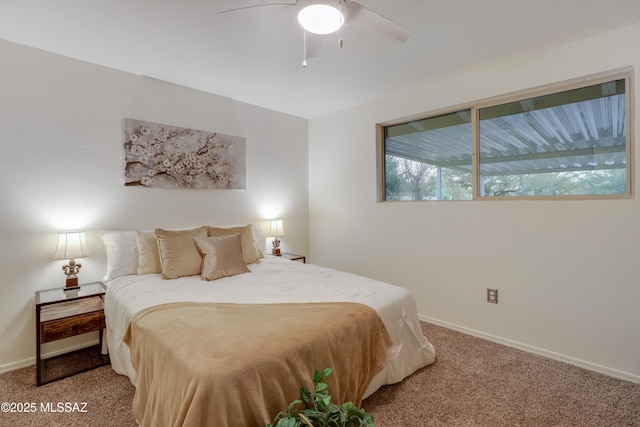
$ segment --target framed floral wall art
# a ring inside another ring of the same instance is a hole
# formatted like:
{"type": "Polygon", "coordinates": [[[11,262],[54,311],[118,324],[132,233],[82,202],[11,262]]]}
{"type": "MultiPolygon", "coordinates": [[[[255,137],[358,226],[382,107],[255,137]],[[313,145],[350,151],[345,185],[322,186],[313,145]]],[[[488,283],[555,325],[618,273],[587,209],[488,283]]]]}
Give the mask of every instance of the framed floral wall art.
{"type": "Polygon", "coordinates": [[[124,165],[125,185],[166,188],[221,189],[246,189],[246,141],[244,137],[233,136],[217,133],[178,127],[125,118],[124,123],[124,165]]]}

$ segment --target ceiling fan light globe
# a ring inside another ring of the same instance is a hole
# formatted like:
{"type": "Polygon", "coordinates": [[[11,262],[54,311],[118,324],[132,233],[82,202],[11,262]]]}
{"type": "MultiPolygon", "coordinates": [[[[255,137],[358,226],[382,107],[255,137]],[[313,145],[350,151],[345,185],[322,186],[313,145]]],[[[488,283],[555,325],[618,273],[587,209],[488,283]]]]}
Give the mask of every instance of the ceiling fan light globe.
{"type": "Polygon", "coordinates": [[[314,4],[306,7],[301,10],[298,15],[298,21],[305,30],[317,34],[329,34],[334,32],[341,28],[344,22],[344,16],[338,9],[332,6],[321,4],[314,4]]]}

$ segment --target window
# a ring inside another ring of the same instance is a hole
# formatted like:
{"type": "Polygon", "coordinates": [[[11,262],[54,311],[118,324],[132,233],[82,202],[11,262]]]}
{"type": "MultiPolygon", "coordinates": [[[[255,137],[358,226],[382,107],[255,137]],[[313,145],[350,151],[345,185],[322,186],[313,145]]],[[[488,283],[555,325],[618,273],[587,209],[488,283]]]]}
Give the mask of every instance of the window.
{"type": "Polygon", "coordinates": [[[379,167],[380,200],[466,200],[482,198],[581,197],[622,197],[630,195],[630,170],[629,163],[630,141],[627,117],[630,102],[628,95],[630,72],[598,80],[593,79],[587,84],[576,84],[544,92],[538,91],[535,96],[511,96],[508,102],[486,101],[458,111],[424,117],[410,121],[379,125],[379,146],[381,163],[379,167]]]}
{"type": "Polygon", "coordinates": [[[385,200],[468,200],[472,198],[472,182],[471,109],[460,111],[385,127],[385,200]]]}

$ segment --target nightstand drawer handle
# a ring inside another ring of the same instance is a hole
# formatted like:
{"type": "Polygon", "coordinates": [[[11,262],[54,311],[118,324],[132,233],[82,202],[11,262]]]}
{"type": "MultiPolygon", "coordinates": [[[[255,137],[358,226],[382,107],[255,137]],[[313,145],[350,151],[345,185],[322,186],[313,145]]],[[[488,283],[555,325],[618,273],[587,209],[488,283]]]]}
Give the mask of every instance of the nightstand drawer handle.
{"type": "Polygon", "coordinates": [[[75,332],[76,331],[80,328],[80,325],[81,324],[77,323],[73,325],[72,328],[75,332]]]}

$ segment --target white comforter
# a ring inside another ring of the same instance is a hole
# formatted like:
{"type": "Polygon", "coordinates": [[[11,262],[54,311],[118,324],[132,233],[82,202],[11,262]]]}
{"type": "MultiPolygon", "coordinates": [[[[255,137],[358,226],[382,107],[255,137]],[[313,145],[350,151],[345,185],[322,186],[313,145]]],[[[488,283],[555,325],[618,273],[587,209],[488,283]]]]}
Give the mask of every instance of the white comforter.
{"type": "Polygon", "coordinates": [[[131,364],[129,350],[122,340],[130,319],[140,310],[156,305],[172,302],[216,302],[239,303],[313,302],[358,302],[373,308],[381,318],[393,342],[386,367],[375,377],[366,393],[367,397],[381,386],[398,382],[418,369],[435,361],[435,349],[422,334],[417,315],[417,310],[414,298],[406,289],[355,275],[321,267],[269,256],[260,263],[248,265],[252,272],[209,282],[201,280],[200,275],[171,280],[163,280],[159,274],[119,277],[107,283],[105,306],[108,346],[113,369],[118,373],[128,376],[135,386],[136,374],[131,364]]]}

